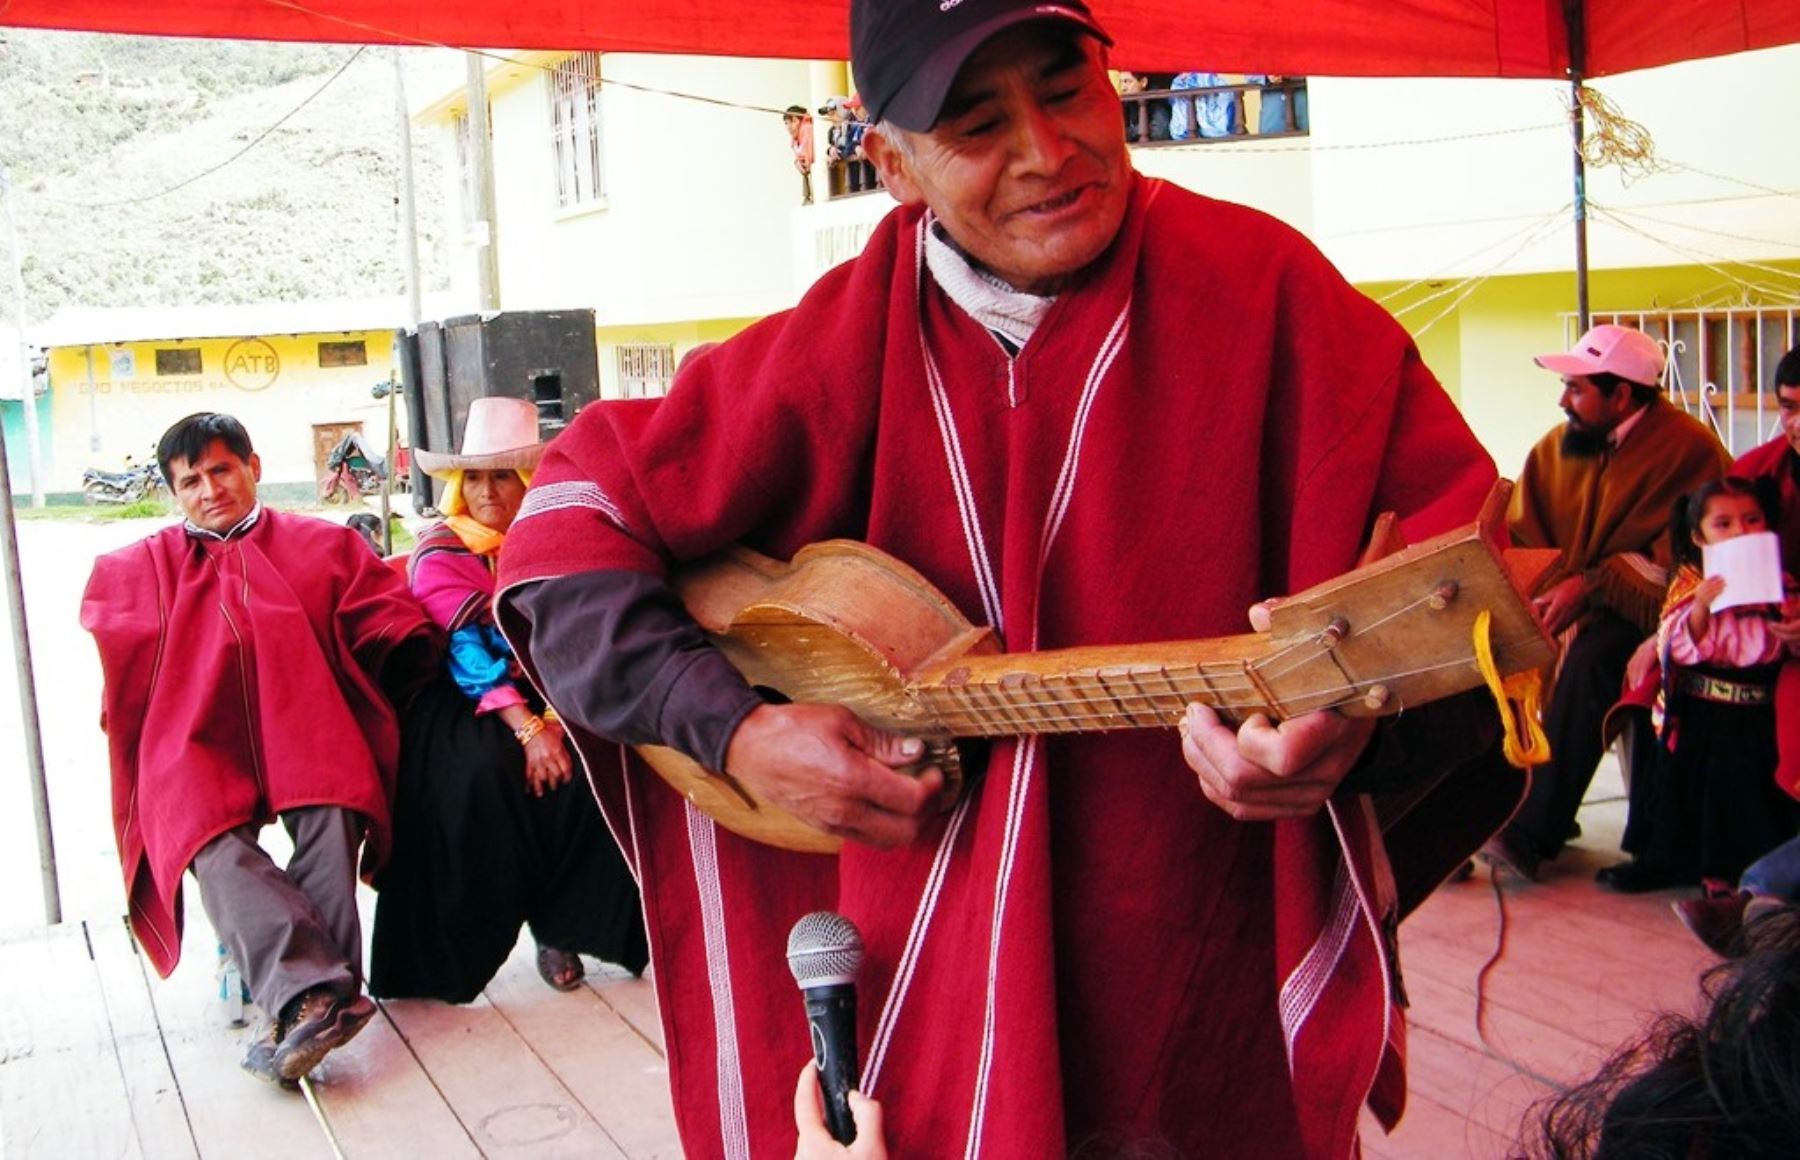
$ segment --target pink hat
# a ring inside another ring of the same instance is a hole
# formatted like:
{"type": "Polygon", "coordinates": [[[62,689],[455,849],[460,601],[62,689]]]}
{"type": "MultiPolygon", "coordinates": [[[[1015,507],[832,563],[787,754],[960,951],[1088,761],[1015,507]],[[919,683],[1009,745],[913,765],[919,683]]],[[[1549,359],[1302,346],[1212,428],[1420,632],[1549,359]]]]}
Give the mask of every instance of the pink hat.
{"type": "Polygon", "coordinates": [[[1568,353],[1540,355],[1534,360],[1538,366],[1563,376],[1587,376],[1599,373],[1609,373],[1636,384],[1653,387],[1661,382],[1665,361],[1662,348],[1654,338],[1637,329],[1602,323],[1589,329],[1568,353]]]}
{"type": "Polygon", "coordinates": [[[488,396],[474,399],[470,405],[460,454],[436,453],[422,449],[415,451],[415,459],[424,471],[437,478],[447,478],[451,472],[466,469],[499,470],[530,470],[535,468],[544,450],[539,434],[537,406],[531,401],[512,397],[488,396]]]}

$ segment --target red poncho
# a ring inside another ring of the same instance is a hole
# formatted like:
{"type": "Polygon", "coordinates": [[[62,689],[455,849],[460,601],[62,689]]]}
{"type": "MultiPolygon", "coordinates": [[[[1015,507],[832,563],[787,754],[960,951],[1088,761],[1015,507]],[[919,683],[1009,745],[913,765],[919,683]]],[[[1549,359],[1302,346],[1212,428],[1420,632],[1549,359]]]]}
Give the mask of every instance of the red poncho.
{"type": "MultiPolygon", "coordinates": [[[[1748,451],[1732,464],[1730,475],[1753,479],[1765,477],[1775,480],[1778,504],[1774,529],[1781,538],[1783,570],[1790,576],[1800,576],[1800,488],[1793,474],[1794,454],[1784,435],[1748,451]]],[[[1780,764],[1776,772],[1777,783],[1791,796],[1800,798],[1800,662],[1790,661],[1781,666],[1776,693],[1776,719],[1780,764]]]]}
{"type": "MultiPolygon", "coordinates": [[[[1394,320],[1353,289],[1295,232],[1258,213],[1139,179],[1120,238],[1075,287],[1062,294],[1016,360],[945,296],[921,265],[925,223],[916,209],[891,213],[857,260],[830,273],[794,311],[767,320],[693,364],[661,404],[592,406],[551,446],[501,558],[502,624],[516,645],[526,638],[503,596],[511,586],[588,569],[662,570],[738,539],[780,558],[821,537],[864,538],[917,568],[977,622],[998,626],[1011,651],[1241,633],[1249,604],[1347,571],[1377,512],[1396,509],[1414,540],[1471,520],[1496,473],[1394,320]]],[[[578,737],[592,779],[642,883],[683,1146],[695,1157],[792,1154],[791,1087],[810,1046],[783,946],[804,910],[835,907],[859,926],[868,949],[860,981],[865,1091],[884,1102],[892,1154],[1049,1156],[1155,1137],[1189,1154],[1344,1156],[1360,1107],[1380,1081],[1379,1111],[1392,1118],[1404,1100],[1400,1021],[1378,925],[1394,891],[1366,799],[1346,797],[1312,819],[1280,825],[1234,823],[1203,797],[1171,731],[996,742],[982,783],[918,844],[887,853],[852,844],[833,859],[752,845],[713,825],[634,760],[578,737]]]]}
{"type": "MultiPolygon", "coordinates": [[[[191,537],[178,525],[97,560],[82,602],[81,623],[97,639],[104,676],[102,723],[108,737],[113,777],[113,815],[133,930],[159,973],[167,977],[180,958],[182,875],[202,845],[223,832],[300,806],[329,805],[353,809],[370,823],[365,870],[380,864],[388,844],[390,796],[398,757],[398,718],[376,681],[397,645],[415,636],[434,641],[441,636],[397,575],[345,527],[265,510],[252,530],[228,542],[191,537]]],[[[437,650],[425,648],[416,657],[420,665],[436,664],[437,650]]]]}

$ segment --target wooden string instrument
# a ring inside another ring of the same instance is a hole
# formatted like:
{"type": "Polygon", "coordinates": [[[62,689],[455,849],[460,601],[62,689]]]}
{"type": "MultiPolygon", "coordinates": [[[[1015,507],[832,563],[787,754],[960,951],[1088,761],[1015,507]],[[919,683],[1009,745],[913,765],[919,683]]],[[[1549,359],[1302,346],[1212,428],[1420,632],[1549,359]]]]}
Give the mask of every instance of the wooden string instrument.
{"type": "MultiPolygon", "coordinates": [[[[1522,593],[1530,578],[1512,575],[1495,538],[1507,491],[1500,483],[1475,523],[1380,559],[1273,605],[1268,631],[1204,640],[1068,648],[1031,653],[1004,653],[991,629],[974,626],[920,574],[867,544],[837,539],[809,545],[785,564],[739,546],[676,577],[676,586],[688,610],[749,682],[793,701],[844,704],[872,725],[928,739],[930,754],[952,780],[961,775],[952,738],[1175,727],[1191,701],[1207,704],[1232,721],[1260,712],[1279,720],[1328,707],[1353,716],[1390,714],[1482,685],[1473,643],[1477,614],[1490,611],[1493,657],[1502,675],[1543,666],[1555,649],[1522,593]]],[[[663,778],[726,828],[754,840],[794,850],[830,852],[840,840],[765,802],[728,775],[708,771],[675,750],[646,745],[640,752],[663,778]]]]}

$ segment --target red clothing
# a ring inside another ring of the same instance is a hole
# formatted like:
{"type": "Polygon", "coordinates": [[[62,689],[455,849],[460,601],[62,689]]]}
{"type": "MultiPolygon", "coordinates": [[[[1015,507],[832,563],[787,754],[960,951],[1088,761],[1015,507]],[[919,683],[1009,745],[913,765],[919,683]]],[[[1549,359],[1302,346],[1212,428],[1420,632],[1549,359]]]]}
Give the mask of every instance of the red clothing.
{"type": "Polygon", "coordinates": [[[96,637],[105,677],[102,719],[112,756],[114,821],[133,929],[160,974],[169,975],[180,957],[182,874],[203,844],[227,830],[302,806],[330,805],[353,809],[370,822],[364,869],[371,871],[385,855],[398,747],[397,715],[376,682],[398,646],[416,637],[434,644],[416,656],[420,666],[436,667],[440,636],[399,577],[345,527],[265,510],[251,530],[229,541],[192,537],[176,526],[97,560],[84,597],[80,622],[96,637]]]}
{"type": "MultiPolygon", "coordinates": [[[[1395,509],[1415,540],[1470,520],[1496,473],[1400,328],[1292,231],[1260,214],[1140,179],[1120,238],[1055,304],[1016,359],[948,299],[921,266],[925,223],[912,208],[890,214],[857,260],[833,271],[798,306],[709,353],[660,404],[591,406],[549,449],[501,558],[501,627],[523,641],[504,594],[516,585],[590,569],[663,570],[739,539],[780,558],[826,536],[862,537],[911,564],[1015,650],[1237,634],[1252,601],[1304,587],[1349,569],[1377,511],[1395,509]]],[[[801,912],[831,906],[859,925],[868,951],[860,980],[865,1091],[883,1100],[893,1154],[1060,1155],[1080,1146],[1160,1137],[1187,1154],[1344,1156],[1361,1106],[1379,1082],[1378,1111],[1394,1118],[1404,1098],[1402,1028],[1379,924],[1392,916],[1393,884],[1366,799],[1347,797],[1313,818],[1282,825],[1238,825],[1203,798],[1171,732],[997,741],[981,784],[918,844],[887,853],[852,844],[836,859],[774,851],[723,832],[630,759],[578,737],[591,776],[642,882],[684,1148],[707,1157],[792,1153],[791,1088],[809,1043],[782,947],[801,912]]]]}
{"type": "MultiPolygon", "coordinates": [[[[1746,478],[1770,477],[1777,481],[1778,505],[1774,527],[1781,539],[1783,570],[1790,575],[1800,575],[1800,486],[1794,475],[1795,457],[1784,435],[1771,440],[1747,452],[1733,463],[1730,474],[1746,478]]],[[[1789,795],[1800,799],[1800,662],[1789,661],[1782,666],[1777,681],[1775,698],[1777,739],[1780,759],[1775,779],[1789,795]]]]}

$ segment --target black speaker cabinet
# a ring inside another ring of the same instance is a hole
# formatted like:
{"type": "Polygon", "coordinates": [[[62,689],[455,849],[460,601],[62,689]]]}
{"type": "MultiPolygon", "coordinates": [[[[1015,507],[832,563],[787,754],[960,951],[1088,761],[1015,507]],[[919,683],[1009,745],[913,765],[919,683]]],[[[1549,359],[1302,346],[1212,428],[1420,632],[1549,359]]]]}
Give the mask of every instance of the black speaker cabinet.
{"type": "MultiPolygon", "coordinates": [[[[482,396],[508,396],[529,399],[537,405],[540,435],[548,442],[600,393],[593,311],[571,310],[503,312],[491,315],[469,315],[422,323],[416,336],[401,336],[406,353],[400,359],[412,424],[413,446],[439,452],[453,452],[460,443],[471,401],[482,396]],[[405,380],[408,370],[415,374],[412,383],[405,380]]],[[[415,487],[415,504],[433,493],[415,487]]]]}

